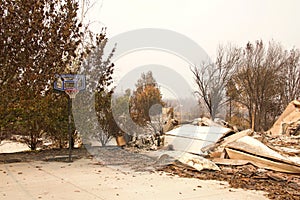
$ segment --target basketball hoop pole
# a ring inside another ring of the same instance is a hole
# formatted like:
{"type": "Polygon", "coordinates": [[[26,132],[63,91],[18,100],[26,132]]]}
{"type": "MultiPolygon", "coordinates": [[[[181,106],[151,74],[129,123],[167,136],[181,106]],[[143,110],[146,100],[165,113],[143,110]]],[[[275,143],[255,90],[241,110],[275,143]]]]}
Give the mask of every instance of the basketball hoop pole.
{"type": "Polygon", "coordinates": [[[69,157],[68,162],[72,162],[72,140],[71,125],[71,105],[72,101],[71,97],[68,97],[68,126],[69,142],[69,157]]]}
{"type": "Polygon", "coordinates": [[[68,162],[72,162],[72,150],[74,142],[73,141],[71,126],[72,122],[71,113],[72,100],[75,99],[76,95],[79,91],[80,90],[74,89],[66,89],[65,92],[68,96],[68,127],[69,143],[69,157],[68,162]]]}

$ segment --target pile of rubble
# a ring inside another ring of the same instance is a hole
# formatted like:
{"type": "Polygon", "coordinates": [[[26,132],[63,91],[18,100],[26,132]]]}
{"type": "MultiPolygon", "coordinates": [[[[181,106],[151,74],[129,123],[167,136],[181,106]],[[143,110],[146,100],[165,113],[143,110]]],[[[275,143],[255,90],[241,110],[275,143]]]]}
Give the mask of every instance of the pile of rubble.
{"type": "Polygon", "coordinates": [[[295,100],[290,103],[289,104],[281,115],[277,120],[272,127],[268,132],[270,135],[274,136],[283,135],[300,137],[300,101],[296,100],[295,100]]]}
{"type": "Polygon", "coordinates": [[[258,133],[248,129],[239,132],[236,128],[220,120],[214,121],[207,118],[199,118],[194,120],[193,125],[186,125],[181,127],[181,129],[176,129],[166,133],[167,144],[173,145],[175,150],[185,152],[184,156],[177,160],[198,170],[211,167],[212,170],[219,170],[218,165],[237,166],[251,164],[259,168],[277,171],[287,173],[300,174],[300,138],[299,134],[300,114],[300,102],[296,100],[290,103],[271,129],[264,133],[258,133]],[[187,145],[182,145],[185,141],[187,145]],[[201,167],[201,162],[203,166],[201,167]]]}
{"type": "Polygon", "coordinates": [[[174,112],[172,108],[166,108],[168,109],[163,109],[163,114],[164,112],[162,119],[156,120],[147,124],[146,126],[140,129],[136,126],[137,130],[133,131],[130,135],[126,134],[117,138],[116,138],[118,146],[122,146],[128,149],[129,150],[136,152],[147,151],[151,151],[156,150],[164,146],[164,142],[165,138],[164,133],[165,133],[179,127],[179,122],[178,120],[174,118],[174,112]]]}
{"type": "MultiPolygon", "coordinates": [[[[166,132],[162,139],[162,144],[169,148],[162,148],[162,150],[167,150],[178,151],[178,156],[174,159],[184,164],[198,170],[206,169],[213,170],[220,170],[219,166],[240,166],[250,164],[258,168],[263,169],[286,173],[300,174],[300,136],[299,132],[300,116],[300,102],[295,100],[289,104],[270,130],[264,133],[258,133],[249,129],[240,131],[235,127],[221,120],[217,120],[213,121],[207,118],[200,118],[196,119],[190,124],[186,124],[176,128],[177,124],[173,119],[168,121],[164,128],[166,132]]],[[[148,137],[138,138],[127,143],[127,146],[134,147],[140,149],[153,150],[157,150],[158,137],[149,134],[148,137]]],[[[168,151],[163,154],[175,154],[168,151]]]]}
{"type": "Polygon", "coordinates": [[[157,150],[157,140],[154,135],[150,134],[145,135],[131,136],[129,140],[123,142],[123,145],[118,145],[121,146],[125,146],[126,149],[136,152],[146,151],[151,150],[157,150]]]}
{"type": "Polygon", "coordinates": [[[212,170],[205,170],[199,171],[193,168],[187,166],[177,161],[176,163],[168,165],[159,170],[169,173],[169,175],[176,175],[182,177],[193,178],[197,178],[203,180],[212,180],[227,181],[232,188],[241,188],[249,190],[258,190],[266,192],[266,196],[270,199],[285,200],[291,200],[300,199],[300,179],[299,175],[284,173],[277,172],[270,170],[265,170],[252,165],[253,164],[248,164],[237,166],[218,165],[220,171],[212,170]]]}
{"type": "MultiPolygon", "coordinates": [[[[300,199],[300,113],[300,102],[295,100],[289,104],[285,110],[275,123],[271,129],[263,133],[255,132],[249,129],[247,130],[239,131],[234,127],[223,121],[213,121],[207,118],[199,118],[193,121],[193,126],[189,125],[182,126],[181,129],[176,129],[166,133],[167,144],[173,145],[175,151],[180,151],[181,153],[174,161],[163,168],[162,170],[185,177],[191,177],[205,179],[227,180],[233,187],[240,187],[248,189],[254,189],[267,191],[271,199],[300,199]],[[186,141],[187,143],[182,150],[179,145],[186,141]]],[[[171,155],[171,153],[165,152],[167,154],[171,155]]]]}
{"type": "MultiPolygon", "coordinates": [[[[202,150],[208,153],[208,158],[210,158],[214,163],[224,165],[244,165],[249,163],[260,168],[269,169],[280,172],[295,173],[300,174],[300,152],[299,145],[296,149],[294,148],[278,146],[273,145],[272,142],[277,141],[279,139],[267,140],[268,136],[263,134],[258,134],[250,130],[245,130],[220,139],[213,145],[206,147],[202,150]]],[[[292,143],[294,144],[299,143],[298,138],[296,141],[290,138],[285,141],[281,140],[281,145],[284,143],[292,143]]]]}

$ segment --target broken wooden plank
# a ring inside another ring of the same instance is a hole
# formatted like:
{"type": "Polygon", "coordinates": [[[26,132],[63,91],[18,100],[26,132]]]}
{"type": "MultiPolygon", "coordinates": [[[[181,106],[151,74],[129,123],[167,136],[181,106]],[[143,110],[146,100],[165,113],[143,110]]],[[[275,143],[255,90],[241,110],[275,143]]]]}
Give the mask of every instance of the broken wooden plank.
{"type": "Polygon", "coordinates": [[[217,158],[213,158],[212,161],[213,162],[218,165],[227,165],[236,166],[245,165],[251,163],[252,165],[252,162],[248,160],[243,160],[231,159],[217,158]]]}
{"type": "Polygon", "coordinates": [[[245,136],[251,135],[254,132],[250,129],[249,129],[239,132],[233,134],[224,138],[223,136],[215,143],[207,146],[201,149],[203,153],[204,152],[213,152],[209,154],[212,157],[221,157],[218,155],[221,155],[224,150],[224,149],[228,144],[233,142],[245,136]]]}
{"type": "Polygon", "coordinates": [[[254,132],[250,129],[249,129],[242,131],[229,136],[223,139],[223,140],[220,145],[221,147],[225,147],[226,145],[239,139],[245,136],[249,136],[254,132]]]}
{"type": "Polygon", "coordinates": [[[233,142],[228,144],[226,147],[227,148],[238,150],[242,152],[246,152],[250,154],[258,156],[276,160],[300,167],[300,163],[296,163],[291,160],[288,156],[284,156],[275,151],[268,147],[264,144],[257,140],[252,137],[249,136],[245,136],[233,142]]]}
{"type": "Polygon", "coordinates": [[[300,167],[289,163],[282,162],[281,160],[269,159],[265,157],[262,157],[237,150],[238,149],[225,148],[226,151],[229,156],[229,158],[240,160],[252,161],[251,162],[251,163],[260,168],[270,169],[276,171],[290,173],[295,173],[299,174],[300,172],[300,167]]]}

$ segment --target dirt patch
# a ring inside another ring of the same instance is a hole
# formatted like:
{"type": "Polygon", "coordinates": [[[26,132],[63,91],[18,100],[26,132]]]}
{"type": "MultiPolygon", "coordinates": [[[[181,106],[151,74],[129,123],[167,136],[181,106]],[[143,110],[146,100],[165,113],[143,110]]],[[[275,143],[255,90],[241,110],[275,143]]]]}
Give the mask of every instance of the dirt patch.
{"type": "MultiPolygon", "coordinates": [[[[66,158],[66,159],[59,159],[62,161],[67,161],[67,156],[68,158],[69,153],[69,149],[46,149],[48,150],[30,151],[21,152],[13,153],[4,153],[0,154],[0,163],[9,163],[20,162],[41,161],[48,161],[55,160],[55,158],[66,158]]],[[[72,158],[74,159],[87,158],[91,157],[91,156],[85,148],[80,148],[78,149],[73,149],[72,152],[72,158]]]]}
{"type": "Polygon", "coordinates": [[[156,159],[152,157],[132,151],[124,149],[120,147],[114,146],[108,146],[106,147],[98,147],[88,148],[88,151],[93,154],[94,159],[100,162],[105,165],[127,168],[137,171],[150,171],[154,170],[153,165],[154,162],[155,164],[156,159]]]}

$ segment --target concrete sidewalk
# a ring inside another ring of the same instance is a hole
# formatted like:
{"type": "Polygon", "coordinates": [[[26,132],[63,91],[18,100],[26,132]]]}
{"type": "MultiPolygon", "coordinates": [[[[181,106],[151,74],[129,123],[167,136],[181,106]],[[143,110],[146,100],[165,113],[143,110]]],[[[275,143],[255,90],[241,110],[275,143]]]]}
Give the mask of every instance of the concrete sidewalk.
{"type": "Polygon", "coordinates": [[[54,162],[34,162],[24,163],[0,164],[0,199],[20,199],[24,200],[41,199],[48,199],[87,200],[91,199],[110,200],[180,200],[186,200],[213,199],[217,200],[226,199],[253,199],[258,200],[267,198],[263,196],[263,192],[255,191],[247,191],[240,189],[235,189],[229,188],[227,182],[211,181],[205,181],[197,179],[190,179],[171,176],[158,172],[153,173],[145,172],[130,172],[102,166],[91,160],[87,159],[81,159],[72,163],[54,162]]]}

